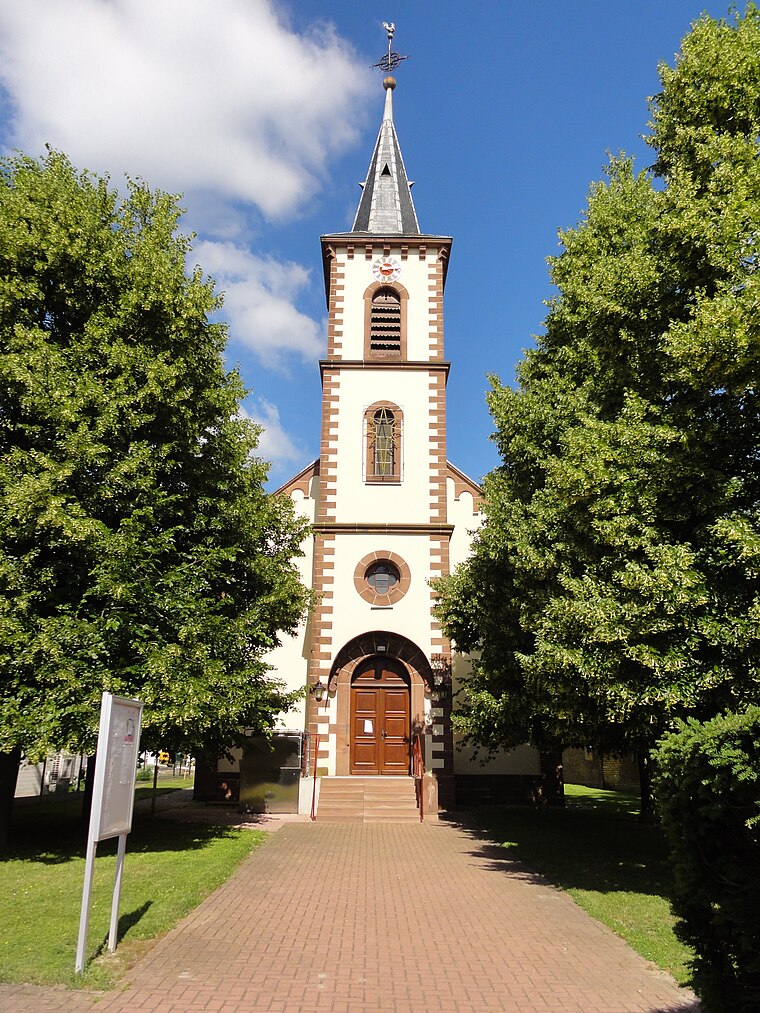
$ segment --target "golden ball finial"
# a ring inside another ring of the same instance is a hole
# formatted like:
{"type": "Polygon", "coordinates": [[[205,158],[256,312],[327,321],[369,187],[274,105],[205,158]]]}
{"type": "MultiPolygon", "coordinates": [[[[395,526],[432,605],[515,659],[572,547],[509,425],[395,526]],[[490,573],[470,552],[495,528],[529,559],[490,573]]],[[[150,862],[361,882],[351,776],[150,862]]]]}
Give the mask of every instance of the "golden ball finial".
{"type": "Polygon", "coordinates": [[[396,81],[394,77],[388,75],[383,82],[383,86],[386,90],[390,89],[391,90],[395,89],[396,85],[396,81]]]}

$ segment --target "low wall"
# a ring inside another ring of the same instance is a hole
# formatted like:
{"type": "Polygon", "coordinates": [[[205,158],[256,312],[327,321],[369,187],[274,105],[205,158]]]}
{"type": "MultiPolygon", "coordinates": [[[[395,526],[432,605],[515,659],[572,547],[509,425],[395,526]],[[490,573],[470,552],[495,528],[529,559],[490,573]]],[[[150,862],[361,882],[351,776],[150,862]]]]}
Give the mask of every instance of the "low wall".
{"type": "Polygon", "coordinates": [[[640,794],[640,782],[637,762],[633,755],[618,757],[603,754],[595,749],[567,749],[563,754],[564,779],[566,783],[583,785],[585,786],[640,794]]]}

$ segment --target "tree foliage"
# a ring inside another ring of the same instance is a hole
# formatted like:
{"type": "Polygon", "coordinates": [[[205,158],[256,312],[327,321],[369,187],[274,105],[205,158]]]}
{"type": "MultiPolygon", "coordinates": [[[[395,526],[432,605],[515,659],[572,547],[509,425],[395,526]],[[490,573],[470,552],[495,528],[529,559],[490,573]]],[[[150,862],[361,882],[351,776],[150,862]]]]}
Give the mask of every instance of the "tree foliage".
{"type": "Polygon", "coordinates": [[[741,714],[720,715],[703,724],[691,719],[663,738],[657,752],[656,792],[659,812],[672,859],[673,881],[673,909],[677,917],[676,934],[694,950],[693,981],[706,1013],[749,1013],[760,1008],[760,921],[757,916],[760,899],[760,707],[750,707],[741,714]]]}
{"type": "Polygon", "coordinates": [[[731,22],[702,17],[684,39],[674,68],[660,67],[662,90],[653,100],[650,143],[657,157],[652,170],[637,173],[627,157],[612,157],[604,179],[591,187],[584,217],[576,227],[560,233],[561,253],[548,261],[557,295],[550,301],[545,333],[522,360],[514,390],[493,377],[488,400],[502,463],[485,481],[486,518],[468,562],[438,586],[440,619],[460,649],[481,654],[463,694],[460,726],[474,741],[493,748],[525,741],[596,745],[609,750],[647,749],[679,715],[708,716],[758,700],[760,436],[758,369],[760,358],[760,157],[760,14],[752,4],[731,22]]]}
{"type": "Polygon", "coordinates": [[[133,182],[123,201],[105,179],[76,171],[62,154],[50,152],[40,161],[21,156],[2,163],[0,174],[0,590],[0,752],[21,749],[33,759],[52,749],[92,750],[102,690],[143,699],[146,741],[170,747],[223,749],[242,725],[265,728],[290,699],[269,677],[262,656],[302,615],[308,599],[292,561],[304,532],[287,504],[264,493],[266,466],[255,456],[258,428],[239,416],[240,378],[223,366],[224,326],[208,319],[221,303],[199,269],[186,275],[189,239],[179,234],[177,199],[133,182]]]}

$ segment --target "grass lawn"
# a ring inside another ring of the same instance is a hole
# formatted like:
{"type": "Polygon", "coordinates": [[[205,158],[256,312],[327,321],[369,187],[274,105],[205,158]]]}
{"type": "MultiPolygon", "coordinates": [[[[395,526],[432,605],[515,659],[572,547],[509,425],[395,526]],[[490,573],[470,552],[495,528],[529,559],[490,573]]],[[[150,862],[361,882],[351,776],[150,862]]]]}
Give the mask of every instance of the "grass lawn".
{"type": "Polygon", "coordinates": [[[688,983],[689,972],[686,964],[692,952],[675,938],[668,896],[670,873],[666,847],[659,826],[638,821],[638,798],[613,792],[566,784],[566,808],[493,807],[477,814],[483,829],[521,861],[570,894],[581,907],[626,940],[638,953],[667,971],[681,984],[688,983]]]}
{"type": "MultiPolygon", "coordinates": [[[[156,791],[157,796],[179,789],[193,789],[193,781],[179,777],[174,778],[169,777],[160,779],[157,784],[156,791]]],[[[135,799],[139,801],[141,799],[150,798],[153,793],[153,787],[152,782],[137,782],[135,790],[135,799]]]]}
{"type": "Polygon", "coordinates": [[[0,863],[0,982],[58,983],[76,987],[109,988],[122,970],[144,950],[146,941],[166,932],[229,876],[237,864],[265,838],[261,832],[178,822],[136,814],[128,840],[120,904],[119,943],[115,956],[106,952],[115,866],[116,840],[99,843],[95,868],[85,975],[73,974],[84,873],[85,832],[79,821],[81,798],[73,794],[59,798],[27,800],[14,807],[13,846],[0,863]]]}

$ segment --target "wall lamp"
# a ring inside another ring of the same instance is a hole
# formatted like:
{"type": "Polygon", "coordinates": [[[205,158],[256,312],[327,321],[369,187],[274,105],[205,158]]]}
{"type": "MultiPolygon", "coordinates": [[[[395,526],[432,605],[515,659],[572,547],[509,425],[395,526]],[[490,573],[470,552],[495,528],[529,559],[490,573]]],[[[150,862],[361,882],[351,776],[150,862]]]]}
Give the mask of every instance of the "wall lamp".
{"type": "Polygon", "coordinates": [[[314,697],[317,703],[320,703],[324,697],[326,688],[319,677],[317,682],[311,686],[309,691],[314,697]]]}
{"type": "Polygon", "coordinates": [[[451,687],[451,655],[433,654],[430,663],[432,674],[431,699],[437,702],[442,701],[447,695],[451,687]]]}

